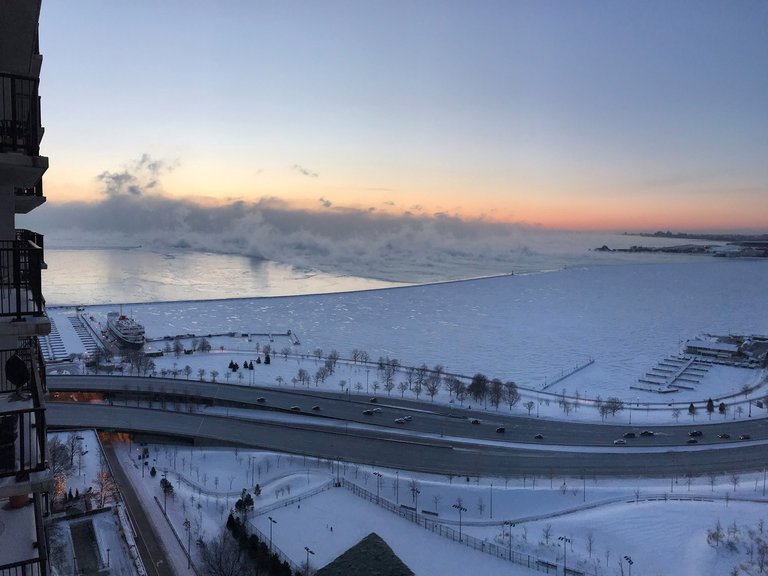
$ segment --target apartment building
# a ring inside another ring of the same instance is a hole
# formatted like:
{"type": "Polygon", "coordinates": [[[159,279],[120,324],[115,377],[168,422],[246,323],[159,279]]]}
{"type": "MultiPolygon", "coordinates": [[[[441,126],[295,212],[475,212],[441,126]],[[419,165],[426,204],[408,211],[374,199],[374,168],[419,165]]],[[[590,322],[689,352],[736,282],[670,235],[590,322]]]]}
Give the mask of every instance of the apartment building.
{"type": "Polygon", "coordinates": [[[43,134],[38,89],[42,57],[39,52],[38,29],[41,0],[3,0],[0,10],[0,576],[35,576],[48,574],[48,558],[43,518],[48,508],[50,474],[48,470],[45,410],[45,372],[37,338],[50,332],[41,285],[41,272],[45,267],[42,235],[16,227],[16,215],[28,213],[44,203],[42,177],[48,166],[48,159],[40,155],[40,143],[43,134]]]}

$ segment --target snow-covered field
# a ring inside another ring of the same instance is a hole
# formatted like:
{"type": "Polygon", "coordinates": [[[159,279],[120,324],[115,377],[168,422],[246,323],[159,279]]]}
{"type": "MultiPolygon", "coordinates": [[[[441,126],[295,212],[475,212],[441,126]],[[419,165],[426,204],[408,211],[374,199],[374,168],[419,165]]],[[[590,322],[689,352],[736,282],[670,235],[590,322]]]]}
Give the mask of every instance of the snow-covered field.
{"type": "MultiPolygon", "coordinates": [[[[347,294],[134,305],[125,310],[145,325],[150,338],[190,334],[235,333],[211,338],[212,352],[155,358],[156,371],[176,372],[177,378],[210,378],[215,369],[221,382],[289,387],[301,367],[312,373],[323,363],[313,358],[314,349],[337,350],[344,360],[354,348],[367,351],[373,360],[383,355],[398,358],[403,365],[442,364],[448,372],[514,379],[536,403],[540,417],[565,417],[553,397],[537,391],[549,380],[592,357],[596,362],[559,383],[552,392],[587,398],[615,395],[633,403],[632,422],[673,422],[667,402],[685,403],[730,395],[728,418],[749,414],[740,388],[763,383],[761,371],[720,368],[710,371],[696,391],[662,397],[629,389],[636,379],[665,356],[678,353],[681,343],[702,333],[768,333],[768,315],[760,304],[768,276],[768,261],[706,261],[692,263],[602,267],[347,294]],[[227,371],[228,362],[256,361],[258,348],[270,343],[276,352],[270,365],[256,364],[254,370],[227,371]],[[279,334],[290,330],[301,340],[298,347],[279,334]],[[286,360],[278,354],[285,346],[291,350],[286,360]]],[[[511,547],[562,564],[564,538],[568,538],[567,564],[594,574],[628,574],[627,556],[633,559],[633,574],[723,575],[740,563],[753,574],[761,535],[758,522],[765,512],[763,473],[733,479],[729,477],[619,481],[548,478],[506,480],[474,477],[468,481],[419,475],[419,509],[433,509],[455,529],[458,518],[452,505],[461,497],[465,533],[498,545],[510,545],[509,530],[501,521],[513,521],[511,547]],[[709,546],[706,536],[720,521],[724,535],[719,546],[709,546]],[[670,496],[697,495],[701,501],[673,501],[670,496]],[[563,515],[558,513],[592,503],[600,506],[563,515]]],[[[372,531],[379,533],[417,574],[466,574],[468,566],[485,574],[529,574],[529,570],[471,549],[421,528],[343,489],[334,487],[293,505],[271,510],[275,543],[297,564],[304,561],[304,545],[314,550],[313,565],[322,566],[372,531]]],[[[174,472],[170,448],[160,446],[153,454],[159,468],[167,466],[177,492],[167,511],[180,535],[188,516],[200,534],[210,538],[222,524],[238,490],[262,479],[262,503],[290,499],[333,478],[329,466],[297,457],[250,452],[177,449],[174,472]]],[[[384,395],[384,389],[374,390],[377,371],[341,361],[336,374],[318,386],[355,393],[384,395]]],[[[74,309],[49,309],[68,354],[86,350],[68,319],[74,309]]],[[[407,479],[397,471],[382,471],[381,496],[411,504],[407,479]]],[[[348,466],[343,475],[371,492],[377,489],[373,470],[348,466]]],[[[88,306],[84,312],[96,328],[114,307],[88,306]]],[[[599,422],[598,412],[584,404],[566,417],[599,422]]],[[[162,499],[158,478],[142,481],[162,499]]],[[[253,520],[262,532],[268,532],[269,521],[259,515],[253,520]]],[[[760,387],[750,398],[761,398],[767,391],[760,387]]],[[[444,389],[434,401],[450,401],[444,389]]],[[[77,364],[58,367],[61,371],[77,370],[77,364]]],[[[526,413],[521,401],[512,411],[526,413]]]]}

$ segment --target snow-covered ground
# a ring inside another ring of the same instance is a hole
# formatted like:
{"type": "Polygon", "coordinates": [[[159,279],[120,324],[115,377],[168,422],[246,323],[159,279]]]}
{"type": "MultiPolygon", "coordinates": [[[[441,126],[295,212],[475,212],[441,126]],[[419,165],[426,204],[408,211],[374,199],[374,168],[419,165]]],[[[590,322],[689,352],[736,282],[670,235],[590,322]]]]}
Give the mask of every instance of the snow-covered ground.
{"type": "MultiPolygon", "coordinates": [[[[526,413],[525,399],[535,400],[532,416],[599,421],[600,416],[587,399],[615,395],[632,404],[632,422],[672,422],[677,418],[668,403],[703,405],[708,397],[728,399],[728,419],[749,417],[748,401],[764,397],[767,391],[761,387],[746,397],[739,393],[743,385],[758,386],[765,380],[762,371],[718,367],[710,371],[695,391],[662,397],[629,389],[636,379],[666,356],[678,353],[681,343],[702,333],[768,333],[768,317],[760,306],[768,275],[768,262],[708,262],[592,268],[366,292],[298,297],[132,305],[125,310],[146,326],[149,338],[230,333],[234,336],[211,336],[212,352],[154,358],[157,372],[175,373],[177,378],[211,379],[214,369],[220,382],[289,387],[301,367],[312,374],[323,364],[313,356],[314,349],[337,350],[344,360],[354,348],[367,351],[373,361],[384,355],[397,358],[405,365],[442,364],[448,372],[513,379],[526,391],[512,413],[526,413]],[[269,343],[274,348],[271,364],[231,373],[228,362],[256,361],[258,349],[269,343]],[[555,396],[564,390],[573,401],[577,392],[583,403],[565,416],[555,396]],[[592,358],[595,362],[542,393],[544,384],[592,358]],[[296,346],[284,335],[289,329],[301,342],[296,346]],[[287,360],[279,355],[283,347],[291,350],[287,360]]],[[[765,513],[762,472],[733,479],[729,477],[678,479],[599,481],[562,478],[490,479],[419,476],[419,509],[435,510],[454,529],[458,519],[453,505],[460,497],[466,510],[462,519],[465,533],[498,545],[510,545],[508,525],[504,536],[502,520],[513,520],[511,547],[562,564],[562,538],[568,538],[567,564],[597,574],[627,574],[625,555],[633,559],[633,574],[689,574],[718,576],[749,560],[748,541],[756,557],[759,518],[765,513]],[[706,535],[720,521],[725,535],[719,546],[709,546],[706,535]],[[672,501],[671,495],[698,495],[702,501],[672,501]],[[592,503],[598,507],[559,514],[592,503]],[[740,497],[756,498],[760,503],[736,501],[740,497]],[[550,524],[550,543],[543,535],[550,524]],[[592,533],[592,554],[586,546],[592,533]]],[[[272,509],[274,542],[297,564],[304,562],[304,545],[314,550],[313,565],[322,566],[372,531],[379,533],[417,574],[466,574],[468,565],[487,574],[527,574],[531,572],[425,530],[341,488],[331,488],[293,505],[272,509]]],[[[183,541],[183,519],[189,518],[195,535],[212,537],[223,523],[239,490],[260,483],[263,491],[256,505],[289,500],[334,478],[330,465],[297,457],[232,450],[193,450],[161,446],[151,451],[159,470],[167,467],[177,493],[168,503],[168,514],[183,541]]],[[[378,371],[341,361],[335,375],[316,387],[369,395],[387,395],[375,387],[378,371]]],[[[75,309],[49,309],[68,353],[80,353],[87,347],[67,318],[75,309]]],[[[407,478],[395,471],[382,471],[381,496],[411,505],[407,478]]],[[[340,473],[369,491],[377,490],[372,470],[349,466],[340,473]]],[[[97,330],[113,307],[89,305],[84,312],[97,330]]],[[[162,500],[158,478],[144,477],[149,491],[162,500]]],[[[256,515],[255,526],[267,534],[270,521],[256,515]]],[[[53,368],[64,372],[83,368],[77,363],[53,368]]],[[[450,402],[447,390],[441,390],[434,402],[450,402]]],[[[133,462],[126,446],[120,458],[133,462]]],[[[631,417],[628,410],[615,417],[622,420],[631,417]]],[[[692,420],[684,409],[679,421],[692,420]]],[[[696,421],[708,418],[700,410],[696,421]]],[[[151,344],[161,349],[166,341],[151,344]]]]}
{"type": "Polygon", "coordinates": [[[117,452],[125,468],[133,469],[133,480],[142,486],[146,506],[157,507],[154,497],[164,502],[158,478],[165,471],[174,483],[174,495],[167,500],[168,515],[182,541],[186,538],[183,520],[190,519],[192,543],[199,537],[209,539],[218,533],[242,488],[262,488],[249,519],[266,536],[272,523],[273,544],[299,566],[305,559],[305,545],[315,552],[311,565],[320,568],[371,532],[378,532],[416,574],[462,575],[469,565],[485,574],[530,574],[529,570],[436,534],[342,488],[328,487],[335,477],[343,478],[375,495],[378,488],[381,499],[433,511],[445,526],[457,531],[459,516],[453,505],[462,499],[462,533],[505,548],[510,545],[508,521],[513,523],[511,547],[515,552],[562,564],[561,536],[569,539],[568,566],[596,574],[621,574],[618,563],[625,554],[633,558],[635,574],[674,574],[721,575],[745,559],[745,550],[732,551],[725,542],[716,547],[707,544],[707,530],[713,530],[719,521],[725,531],[735,521],[740,530],[731,542],[748,542],[748,530],[758,531],[758,523],[768,510],[762,473],[735,477],[725,475],[612,481],[551,476],[532,478],[451,478],[344,464],[337,469],[335,463],[303,457],[246,450],[208,449],[161,445],[150,445],[150,463],[158,469],[157,477],[142,476],[132,464],[139,452],[122,444],[117,452]],[[544,532],[550,525],[550,543],[546,544],[544,532]],[[419,489],[417,503],[410,488],[419,489]],[[591,556],[587,545],[592,534],[591,556]]]}

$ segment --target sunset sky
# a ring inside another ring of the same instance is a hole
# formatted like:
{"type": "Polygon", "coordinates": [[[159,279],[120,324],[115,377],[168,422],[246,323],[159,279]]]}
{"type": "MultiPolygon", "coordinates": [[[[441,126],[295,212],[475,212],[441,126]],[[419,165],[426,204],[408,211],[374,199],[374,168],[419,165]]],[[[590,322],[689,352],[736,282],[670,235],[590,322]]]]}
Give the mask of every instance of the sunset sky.
{"type": "Polygon", "coordinates": [[[436,214],[564,229],[639,230],[768,229],[768,2],[743,0],[388,1],[140,0],[45,0],[41,17],[43,153],[51,158],[45,189],[51,205],[78,200],[103,202],[110,184],[132,182],[138,165],[153,163],[150,176],[114,193],[158,195],[207,203],[256,202],[262,199],[312,211],[358,211],[430,217],[436,214]]]}

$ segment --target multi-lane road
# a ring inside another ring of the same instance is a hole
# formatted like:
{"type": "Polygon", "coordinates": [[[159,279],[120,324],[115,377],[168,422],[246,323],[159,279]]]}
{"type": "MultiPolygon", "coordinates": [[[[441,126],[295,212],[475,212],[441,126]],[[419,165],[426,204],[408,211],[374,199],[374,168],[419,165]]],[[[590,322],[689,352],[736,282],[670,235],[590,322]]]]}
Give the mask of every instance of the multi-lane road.
{"type": "Polygon", "coordinates": [[[179,380],[120,377],[48,377],[53,400],[47,414],[51,426],[114,428],[236,444],[389,467],[458,475],[484,475],[507,476],[527,474],[616,475],[667,475],[689,473],[718,473],[762,468],[768,461],[768,421],[761,418],[738,422],[712,419],[686,426],[633,427],[613,424],[589,424],[497,414],[382,397],[375,403],[351,396],[293,388],[275,389],[179,380]],[[226,416],[221,409],[200,414],[159,409],[165,397],[167,409],[172,407],[171,397],[231,407],[234,415],[226,416]],[[74,403],[78,392],[98,392],[111,391],[114,405],[74,403]],[[154,396],[153,409],[133,407],[134,401],[123,402],[122,397],[154,396]],[[693,428],[702,432],[695,445],[687,443],[693,428]],[[635,432],[623,445],[613,445],[628,432],[635,432]],[[640,436],[641,430],[652,430],[654,436],[640,436]],[[741,434],[750,434],[751,440],[738,440],[741,434]],[[249,408],[247,412],[234,411],[235,406],[249,408]],[[410,415],[410,422],[395,421],[410,415]],[[718,438],[725,433],[730,439],[718,438]]]}

